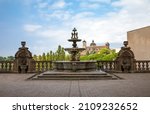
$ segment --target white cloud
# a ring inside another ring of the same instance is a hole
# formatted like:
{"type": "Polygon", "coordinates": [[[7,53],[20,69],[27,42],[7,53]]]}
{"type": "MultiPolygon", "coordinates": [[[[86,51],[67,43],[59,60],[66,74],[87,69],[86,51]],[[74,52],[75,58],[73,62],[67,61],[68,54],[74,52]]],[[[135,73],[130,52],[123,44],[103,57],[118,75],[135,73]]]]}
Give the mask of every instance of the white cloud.
{"type": "Polygon", "coordinates": [[[39,2],[38,4],[38,8],[44,8],[48,7],[48,3],[46,2],[39,2]]]}
{"type": "Polygon", "coordinates": [[[62,38],[64,39],[66,35],[67,36],[68,35],[64,33],[67,33],[63,30],[57,29],[52,29],[48,28],[40,31],[37,31],[37,35],[42,37],[55,39],[63,37],[62,38]]]}
{"type": "Polygon", "coordinates": [[[80,7],[83,8],[89,9],[90,8],[95,9],[100,7],[100,5],[96,3],[94,3],[82,2],[81,4],[80,2],[80,7]]]}
{"type": "Polygon", "coordinates": [[[89,10],[90,9],[97,9],[101,7],[105,4],[111,3],[111,0],[77,0],[81,3],[79,4],[80,8],[81,8],[89,10]]]}
{"type": "Polygon", "coordinates": [[[50,14],[47,13],[43,13],[42,16],[48,20],[54,19],[65,20],[69,19],[71,17],[71,13],[69,11],[61,10],[56,10],[50,14]]]}
{"type": "Polygon", "coordinates": [[[122,0],[112,3],[113,6],[117,8],[121,6],[121,8],[120,10],[115,12],[111,12],[107,13],[104,17],[98,17],[86,18],[88,17],[83,18],[79,18],[73,22],[79,28],[83,35],[82,36],[83,38],[88,40],[89,41],[93,39],[98,42],[108,42],[106,41],[113,42],[118,42],[122,43],[126,38],[127,31],[138,28],[150,25],[150,20],[149,22],[150,16],[150,6],[149,8],[150,1],[146,0],[122,0]]]}
{"type": "MultiPolygon", "coordinates": [[[[150,1],[148,0],[119,0],[111,3],[112,7],[116,8],[118,10],[114,11],[111,11],[107,13],[102,17],[100,16],[96,16],[95,17],[95,12],[81,12],[73,13],[68,10],[69,11],[63,10],[54,10],[51,14],[47,13],[45,15],[49,18],[59,19],[60,22],[63,23],[62,25],[56,24],[55,27],[48,28],[48,26],[52,26],[54,24],[49,21],[49,23],[46,28],[46,26],[41,28],[40,26],[35,27],[31,26],[26,27],[29,32],[32,31],[36,31],[36,35],[40,36],[42,38],[48,38],[53,40],[56,44],[60,44],[65,47],[69,47],[67,45],[69,44],[67,40],[69,37],[70,39],[70,33],[73,27],[76,27],[79,33],[79,37],[83,40],[87,40],[87,42],[91,42],[91,40],[95,40],[95,42],[100,43],[110,42],[110,46],[112,42],[113,43],[121,43],[121,45],[124,40],[128,40],[126,38],[127,31],[150,25],[150,6],[149,8],[150,1]]],[[[97,1],[101,2],[105,0],[93,0],[93,1],[97,1]]],[[[98,10],[96,13],[98,15],[98,10]]],[[[88,1],[92,1],[92,0],[88,0],[88,1]]]]}
{"type": "Polygon", "coordinates": [[[40,25],[29,24],[25,24],[27,25],[24,25],[24,30],[28,32],[34,32],[40,29],[41,28],[43,27],[40,25]]]}
{"type": "Polygon", "coordinates": [[[77,1],[84,2],[88,2],[101,3],[110,3],[112,1],[110,0],[79,0],[77,1]]]}
{"type": "Polygon", "coordinates": [[[55,2],[48,8],[53,9],[59,9],[63,8],[67,5],[65,1],[63,0],[59,0],[55,2]]]}

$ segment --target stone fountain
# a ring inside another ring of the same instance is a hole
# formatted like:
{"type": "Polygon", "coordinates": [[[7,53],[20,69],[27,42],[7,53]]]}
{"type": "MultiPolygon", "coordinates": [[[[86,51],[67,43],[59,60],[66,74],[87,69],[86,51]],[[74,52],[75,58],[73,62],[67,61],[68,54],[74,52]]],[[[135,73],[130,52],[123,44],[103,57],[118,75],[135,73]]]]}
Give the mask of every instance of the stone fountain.
{"type": "Polygon", "coordinates": [[[65,71],[72,72],[87,71],[95,71],[96,67],[96,61],[80,61],[80,52],[86,49],[84,48],[78,48],[77,43],[78,42],[82,41],[80,40],[82,39],[78,39],[78,34],[76,28],[74,28],[72,33],[70,34],[72,34],[71,39],[68,39],[69,42],[73,42],[72,46],[74,47],[70,48],[65,48],[65,52],[66,51],[70,52],[68,53],[71,54],[71,60],[69,61],[59,61],[53,62],[54,64],[54,70],[57,71],[65,71]]]}
{"type": "Polygon", "coordinates": [[[72,46],[72,48],[65,48],[65,51],[68,51],[71,56],[71,60],[69,61],[54,61],[53,63],[54,69],[52,71],[48,71],[40,74],[34,77],[33,79],[51,80],[66,79],[77,79],[81,80],[90,79],[116,79],[116,77],[100,70],[97,70],[96,67],[96,61],[80,61],[80,56],[79,56],[81,51],[85,50],[85,48],[78,48],[77,43],[81,41],[81,39],[78,39],[78,33],[76,29],[74,28],[71,34],[71,39],[68,39],[68,41],[73,43],[72,46]]]}

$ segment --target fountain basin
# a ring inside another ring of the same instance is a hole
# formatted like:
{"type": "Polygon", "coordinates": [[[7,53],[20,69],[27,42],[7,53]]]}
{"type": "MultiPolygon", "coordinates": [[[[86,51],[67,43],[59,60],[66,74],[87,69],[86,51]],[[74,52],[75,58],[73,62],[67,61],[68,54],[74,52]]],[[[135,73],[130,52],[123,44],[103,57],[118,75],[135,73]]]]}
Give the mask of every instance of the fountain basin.
{"type": "Polygon", "coordinates": [[[96,61],[55,61],[54,63],[53,61],[54,69],[54,70],[59,71],[68,71],[72,72],[81,71],[95,71],[96,69],[96,61]]]}

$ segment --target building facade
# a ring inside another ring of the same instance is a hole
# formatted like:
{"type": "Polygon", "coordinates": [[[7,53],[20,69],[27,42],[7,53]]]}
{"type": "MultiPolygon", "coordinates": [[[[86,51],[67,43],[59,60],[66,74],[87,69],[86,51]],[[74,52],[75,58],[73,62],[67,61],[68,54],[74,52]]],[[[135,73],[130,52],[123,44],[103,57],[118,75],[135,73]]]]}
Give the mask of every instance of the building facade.
{"type": "Polygon", "coordinates": [[[85,50],[80,53],[81,56],[90,54],[95,53],[97,53],[100,49],[104,48],[108,48],[109,49],[110,44],[108,42],[104,44],[106,45],[99,46],[98,47],[94,41],[93,39],[89,46],[87,46],[87,43],[84,39],[83,44],[83,48],[85,48],[85,50]]]}
{"type": "Polygon", "coordinates": [[[149,52],[150,46],[150,26],[148,26],[146,27],[134,30],[127,32],[127,38],[129,45],[130,48],[131,46],[131,49],[134,53],[136,61],[137,60],[150,60],[150,50],[149,52]]]}

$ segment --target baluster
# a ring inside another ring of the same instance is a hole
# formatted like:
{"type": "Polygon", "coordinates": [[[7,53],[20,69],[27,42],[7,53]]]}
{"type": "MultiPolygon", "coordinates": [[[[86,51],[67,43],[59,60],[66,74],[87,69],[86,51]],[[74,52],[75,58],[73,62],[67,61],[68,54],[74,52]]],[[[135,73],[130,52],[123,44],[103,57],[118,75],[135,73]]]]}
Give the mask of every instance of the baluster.
{"type": "Polygon", "coordinates": [[[4,63],[2,61],[2,72],[4,69],[4,63]]]}
{"type": "Polygon", "coordinates": [[[38,72],[40,72],[40,62],[38,60],[38,72]]]}
{"type": "Polygon", "coordinates": [[[44,60],[43,66],[43,70],[46,71],[46,62],[44,60]]]}
{"type": "Polygon", "coordinates": [[[145,70],[145,66],[143,61],[142,63],[142,68],[143,72],[145,70]]]}
{"type": "Polygon", "coordinates": [[[50,61],[50,70],[51,70],[53,66],[52,65],[52,61],[50,61]]]}
{"type": "Polygon", "coordinates": [[[44,62],[42,62],[42,73],[44,70],[44,62]]]}
{"type": "Polygon", "coordinates": [[[109,62],[105,62],[107,63],[107,70],[110,70],[110,63],[109,62]]]}
{"type": "Polygon", "coordinates": [[[139,62],[135,61],[135,71],[139,70],[138,69],[138,63],[139,62]]]}
{"type": "Polygon", "coordinates": [[[148,71],[150,71],[150,60],[148,63],[148,71]]]}
{"type": "Polygon", "coordinates": [[[149,68],[148,61],[146,61],[146,71],[149,71],[149,68]]]}
{"type": "Polygon", "coordinates": [[[144,65],[144,70],[146,71],[147,70],[146,65],[147,62],[145,60],[144,65]]]}
{"type": "Polygon", "coordinates": [[[5,62],[5,71],[7,71],[7,62],[5,62]]]}
{"type": "Polygon", "coordinates": [[[141,73],[143,69],[142,66],[142,62],[140,62],[140,67],[141,73]]]}
{"type": "Polygon", "coordinates": [[[14,67],[14,62],[12,62],[11,65],[11,71],[13,71],[14,67]]]}
{"type": "Polygon", "coordinates": [[[105,70],[107,70],[108,69],[107,62],[105,62],[105,66],[106,66],[105,70]]]}
{"type": "Polygon", "coordinates": [[[7,72],[8,70],[9,72],[9,64],[10,63],[6,62],[6,68],[5,66],[7,72]]]}
{"type": "Polygon", "coordinates": [[[10,62],[8,62],[8,70],[10,73],[10,62]]]}
{"type": "Polygon", "coordinates": [[[40,70],[42,73],[42,61],[40,61],[40,70]]]}
{"type": "Polygon", "coordinates": [[[141,72],[143,69],[143,62],[141,60],[140,64],[141,72]]]}
{"type": "Polygon", "coordinates": [[[50,70],[50,63],[51,62],[47,61],[48,70],[50,70]]]}
{"type": "Polygon", "coordinates": [[[136,71],[140,71],[140,62],[138,62],[138,70],[136,71]]]}
{"type": "Polygon", "coordinates": [[[0,63],[0,72],[2,69],[2,63],[0,63]]]}
{"type": "Polygon", "coordinates": [[[47,60],[48,70],[50,70],[50,62],[48,61],[47,60]]]}
{"type": "Polygon", "coordinates": [[[141,70],[140,63],[139,61],[138,63],[138,71],[140,71],[141,70]]]}
{"type": "Polygon", "coordinates": [[[5,72],[6,70],[6,63],[4,61],[4,65],[3,68],[5,72]]]}
{"type": "Polygon", "coordinates": [[[114,61],[112,66],[114,68],[111,70],[115,70],[115,62],[114,61]]]}
{"type": "Polygon", "coordinates": [[[39,63],[40,62],[36,61],[36,71],[39,72],[39,63]]]}
{"type": "Polygon", "coordinates": [[[97,60],[97,70],[101,69],[99,68],[100,66],[99,67],[99,62],[97,60]]]}
{"type": "Polygon", "coordinates": [[[41,61],[39,61],[39,70],[41,73],[41,61]]]}
{"type": "Polygon", "coordinates": [[[44,70],[45,72],[47,68],[46,67],[46,60],[44,63],[44,70]]]}
{"type": "Polygon", "coordinates": [[[112,62],[109,62],[110,68],[109,70],[112,70],[112,62]]]}
{"type": "Polygon", "coordinates": [[[50,62],[46,61],[46,71],[50,70],[49,69],[49,63],[50,62]]]}
{"type": "Polygon", "coordinates": [[[42,73],[44,70],[44,66],[45,62],[43,60],[42,65],[42,73]]]}
{"type": "Polygon", "coordinates": [[[104,67],[104,62],[101,62],[101,69],[104,70],[105,66],[104,67]]]}
{"type": "Polygon", "coordinates": [[[11,63],[10,61],[8,67],[10,69],[8,69],[11,73],[11,63]]]}
{"type": "Polygon", "coordinates": [[[107,67],[106,71],[107,70],[109,69],[109,65],[107,61],[106,63],[106,69],[107,67]]]}
{"type": "Polygon", "coordinates": [[[111,65],[111,70],[114,70],[114,62],[112,60],[111,65]]]}
{"type": "Polygon", "coordinates": [[[46,72],[48,69],[48,61],[46,61],[46,72]]]}
{"type": "Polygon", "coordinates": [[[37,73],[38,69],[38,65],[36,60],[35,62],[35,70],[37,73]]]}

